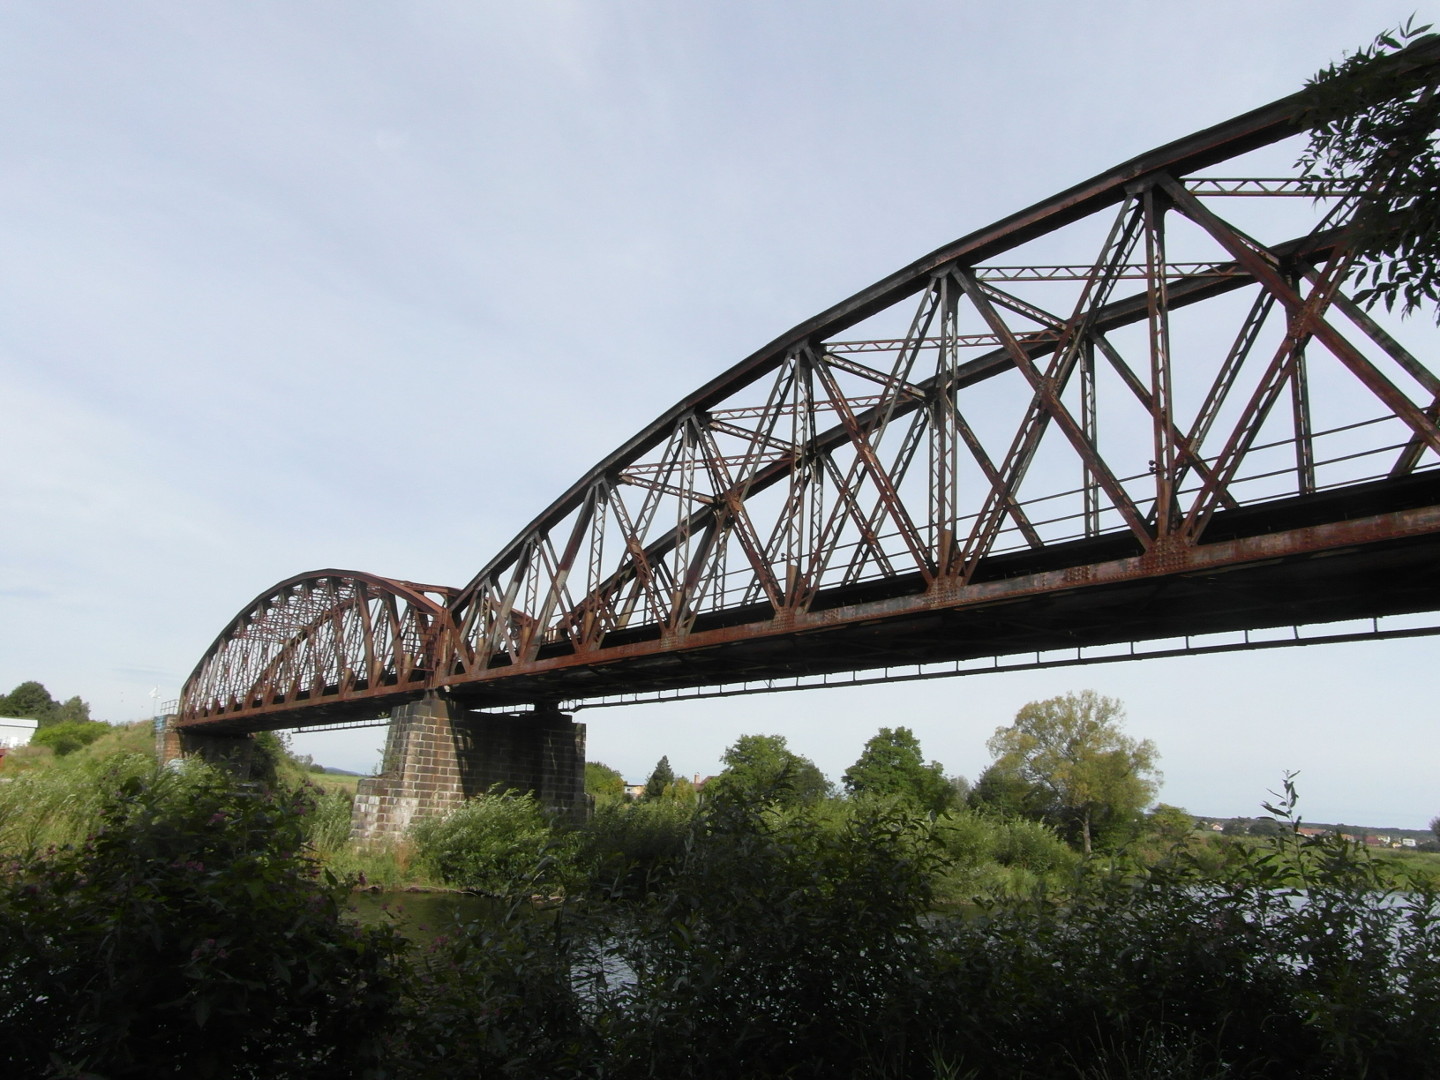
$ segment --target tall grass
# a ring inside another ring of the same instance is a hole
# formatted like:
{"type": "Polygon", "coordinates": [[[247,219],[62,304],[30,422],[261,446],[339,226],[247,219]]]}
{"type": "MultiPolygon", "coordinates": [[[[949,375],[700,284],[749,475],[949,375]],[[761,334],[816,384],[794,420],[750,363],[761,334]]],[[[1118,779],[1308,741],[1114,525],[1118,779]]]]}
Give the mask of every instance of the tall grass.
{"type": "Polygon", "coordinates": [[[146,776],[155,770],[153,755],[133,752],[112,753],[106,756],[81,752],[28,768],[9,770],[0,781],[0,853],[17,854],[82,842],[98,828],[106,798],[127,779],[146,776]]]}
{"type": "Polygon", "coordinates": [[[313,807],[310,811],[306,831],[306,838],[312,849],[322,856],[332,855],[345,849],[350,841],[353,795],[342,789],[324,788],[307,783],[306,789],[310,796],[313,807]]]}

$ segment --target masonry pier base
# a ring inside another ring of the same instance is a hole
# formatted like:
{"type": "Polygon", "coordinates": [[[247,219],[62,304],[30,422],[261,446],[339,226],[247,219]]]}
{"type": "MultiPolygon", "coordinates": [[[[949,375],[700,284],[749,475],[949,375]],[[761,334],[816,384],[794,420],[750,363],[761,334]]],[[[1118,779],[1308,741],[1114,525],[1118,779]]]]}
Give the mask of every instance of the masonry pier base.
{"type": "Polygon", "coordinates": [[[156,722],[156,747],[157,759],[162,765],[186,757],[198,757],[210,764],[225,768],[242,780],[249,779],[255,756],[254,737],[248,734],[223,734],[194,732],[177,729],[169,720],[156,722]]]}
{"type": "Polygon", "coordinates": [[[420,700],[397,708],[392,713],[381,775],[359,780],[352,817],[352,838],[369,840],[398,838],[417,818],[442,815],[459,806],[467,798],[494,790],[532,791],[543,806],[569,816],[583,815],[589,806],[584,790],[585,727],[552,708],[511,715],[472,713],[445,696],[431,693],[420,700]]]}

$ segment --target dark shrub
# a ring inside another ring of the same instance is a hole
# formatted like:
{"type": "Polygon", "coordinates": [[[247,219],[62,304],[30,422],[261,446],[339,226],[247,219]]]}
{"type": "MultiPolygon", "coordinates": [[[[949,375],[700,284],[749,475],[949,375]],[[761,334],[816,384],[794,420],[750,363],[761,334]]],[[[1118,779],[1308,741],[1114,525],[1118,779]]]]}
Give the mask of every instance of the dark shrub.
{"type": "Polygon", "coordinates": [[[545,812],[530,793],[498,792],[472,798],[445,817],[425,819],[412,826],[410,835],[415,844],[417,859],[426,872],[452,886],[494,895],[548,893],[560,885],[561,872],[568,862],[561,848],[566,838],[553,834],[545,812]]]}
{"type": "Polygon", "coordinates": [[[932,898],[930,885],[936,856],[928,821],[895,805],[862,802],[834,820],[807,810],[756,810],[729,799],[708,804],[670,882],[640,908],[630,936],[620,938],[620,952],[635,979],[614,988],[607,999],[614,1068],[619,1075],[723,1077],[886,1075],[896,1063],[929,1049],[914,1042],[909,1015],[924,984],[926,940],[923,923],[932,898]]]}
{"type": "Polygon", "coordinates": [[[577,863],[587,876],[595,893],[617,899],[638,896],[667,880],[683,856],[696,814],[694,805],[677,800],[664,798],[652,801],[601,804],[577,834],[577,863]]]}
{"type": "Polygon", "coordinates": [[[98,831],[85,844],[13,859],[0,883],[0,1055],[9,1076],[200,1077],[325,1077],[358,1075],[377,1058],[376,1030],[396,995],[388,970],[397,945],[389,931],[361,931],[340,916],[348,886],[318,872],[300,850],[307,807],[303,794],[277,795],[239,786],[207,768],[126,778],[106,802],[98,831]]]}

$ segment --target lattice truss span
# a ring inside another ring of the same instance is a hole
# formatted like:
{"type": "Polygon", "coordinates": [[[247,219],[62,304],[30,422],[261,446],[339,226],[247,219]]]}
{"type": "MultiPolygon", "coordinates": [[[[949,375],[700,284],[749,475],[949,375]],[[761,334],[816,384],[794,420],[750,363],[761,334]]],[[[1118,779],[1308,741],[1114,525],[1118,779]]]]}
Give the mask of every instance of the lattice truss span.
{"type": "Polygon", "coordinates": [[[422,691],[432,675],[437,635],[447,619],[444,604],[455,595],[453,590],[341,570],[323,570],[291,578],[256,597],[213,643],[186,684],[181,714],[196,718],[322,703],[347,703],[422,691]]]}
{"type": "MultiPolygon", "coordinates": [[[[1007,222],[820,318],[703,390],[594,472],[475,579],[458,599],[453,677],[563,654],[596,656],[623,642],[669,640],[733,625],[791,624],[817,612],[943,589],[952,598],[1025,564],[1024,554],[1048,552],[1047,565],[1062,565],[1067,544],[1081,566],[1095,557],[1081,542],[1109,539],[1112,554],[1180,559],[1202,546],[1216,514],[1414,474],[1434,466],[1440,441],[1434,421],[1440,382],[1406,344],[1349,300],[1341,286],[1352,266],[1341,237],[1357,193],[1286,178],[1234,178],[1162,168],[1120,184],[1084,215],[1062,205],[1007,222]]],[[[1431,346],[1430,327],[1404,327],[1431,346]]]]}
{"type": "MultiPolygon", "coordinates": [[[[186,694],[191,716],[366,694],[424,683],[483,704],[509,704],[885,665],[1440,607],[1434,550],[1412,546],[1440,535],[1440,378],[1431,372],[1436,330],[1426,317],[1403,322],[1362,311],[1345,291],[1355,266],[1344,235],[1364,191],[1281,173],[1299,154],[1299,102],[1289,98],[1144,155],[932,253],[776,339],[669,410],[566,491],[456,594],[335,571],[295,579],[260,598],[208,654],[186,694]]],[[[1431,45],[1418,62],[1440,70],[1440,50],[1431,45]]]]}

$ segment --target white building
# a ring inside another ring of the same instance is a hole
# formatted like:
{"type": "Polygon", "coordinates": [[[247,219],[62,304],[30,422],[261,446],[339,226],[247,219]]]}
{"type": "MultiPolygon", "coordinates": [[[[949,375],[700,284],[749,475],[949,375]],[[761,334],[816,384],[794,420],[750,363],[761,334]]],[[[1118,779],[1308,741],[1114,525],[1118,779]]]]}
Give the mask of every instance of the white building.
{"type": "Polygon", "coordinates": [[[38,726],[38,720],[26,718],[12,718],[0,717],[0,747],[10,749],[27,745],[38,726]]]}

